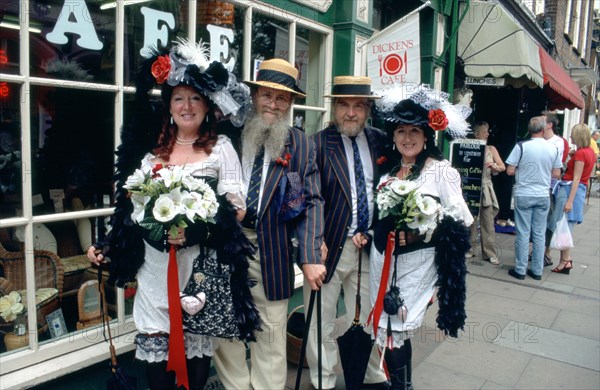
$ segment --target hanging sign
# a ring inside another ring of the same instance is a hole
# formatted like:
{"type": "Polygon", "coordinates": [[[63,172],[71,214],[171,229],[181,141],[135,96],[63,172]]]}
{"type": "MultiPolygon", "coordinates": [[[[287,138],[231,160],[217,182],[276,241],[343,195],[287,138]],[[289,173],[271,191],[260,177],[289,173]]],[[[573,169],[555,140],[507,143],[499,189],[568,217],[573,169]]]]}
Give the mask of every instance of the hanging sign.
{"type": "Polygon", "coordinates": [[[367,44],[367,72],[372,81],[372,85],[374,90],[390,87],[394,84],[413,83],[420,83],[420,61],[419,16],[418,12],[402,19],[373,36],[367,44]]]}

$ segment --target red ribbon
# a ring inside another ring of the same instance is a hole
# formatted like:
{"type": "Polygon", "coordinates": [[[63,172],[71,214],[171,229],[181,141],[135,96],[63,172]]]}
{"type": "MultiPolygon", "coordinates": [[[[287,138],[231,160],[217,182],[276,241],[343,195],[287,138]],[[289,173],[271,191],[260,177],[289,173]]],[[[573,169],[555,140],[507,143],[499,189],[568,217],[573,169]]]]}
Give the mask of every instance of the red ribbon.
{"type": "Polygon", "coordinates": [[[168,287],[168,299],[170,323],[169,344],[167,371],[174,371],[176,375],[177,386],[183,386],[189,390],[189,385],[184,343],[182,316],[182,311],[180,301],[180,291],[178,277],[178,271],[175,246],[171,244],[169,254],[168,273],[167,277],[168,287]]]}
{"type": "Polygon", "coordinates": [[[391,259],[395,245],[395,232],[389,232],[386,246],[383,266],[378,293],[375,305],[369,315],[367,323],[368,325],[373,319],[373,331],[376,339],[381,314],[383,310],[383,302],[386,291],[389,278],[391,259]]]}

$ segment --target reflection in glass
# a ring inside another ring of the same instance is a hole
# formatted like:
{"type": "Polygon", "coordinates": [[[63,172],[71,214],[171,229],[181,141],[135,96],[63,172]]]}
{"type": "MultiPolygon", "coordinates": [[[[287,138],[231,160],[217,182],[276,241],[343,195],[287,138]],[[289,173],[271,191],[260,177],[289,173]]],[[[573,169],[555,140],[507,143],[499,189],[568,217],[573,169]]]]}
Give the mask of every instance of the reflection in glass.
{"type": "Polygon", "coordinates": [[[85,1],[75,3],[61,0],[50,0],[48,1],[31,1],[31,7],[29,11],[30,29],[30,71],[32,76],[46,77],[69,80],[105,83],[114,83],[115,45],[115,9],[102,10],[99,2],[85,1]]]}
{"type": "Polygon", "coordinates": [[[1,6],[3,11],[0,14],[0,73],[15,74],[19,74],[19,39],[20,21],[18,16],[19,6],[19,1],[4,1],[1,6]]]}
{"type": "Polygon", "coordinates": [[[31,132],[31,144],[33,160],[31,164],[33,196],[40,200],[33,208],[34,215],[53,213],[103,207],[103,199],[112,193],[112,182],[114,147],[113,137],[114,121],[114,94],[107,92],[47,87],[32,87],[31,132]]]}
{"type": "Polygon", "coordinates": [[[141,54],[145,52],[145,46],[163,47],[170,46],[178,37],[186,38],[188,21],[189,5],[187,0],[157,0],[138,4],[130,4],[125,7],[125,47],[124,70],[124,81],[125,85],[133,86],[135,82],[135,73],[144,58],[141,54]]]}
{"type": "MultiPolygon", "coordinates": [[[[252,29],[251,65],[251,69],[255,69],[255,60],[266,60],[274,58],[280,58],[288,60],[289,36],[288,27],[287,23],[267,16],[259,13],[253,14],[252,29]]],[[[251,75],[252,79],[255,77],[251,75]]]]}
{"type": "Polygon", "coordinates": [[[196,33],[197,39],[209,44],[211,48],[211,60],[220,61],[229,70],[238,75],[241,74],[241,62],[239,57],[242,55],[243,37],[243,21],[244,9],[235,7],[234,5],[225,1],[217,0],[206,0],[198,3],[197,18],[197,29],[196,33]]]}
{"type": "Polygon", "coordinates": [[[18,217],[23,215],[22,196],[22,162],[20,114],[20,104],[19,100],[20,92],[20,85],[7,82],[0,82],[0,218],[18,217]]]}

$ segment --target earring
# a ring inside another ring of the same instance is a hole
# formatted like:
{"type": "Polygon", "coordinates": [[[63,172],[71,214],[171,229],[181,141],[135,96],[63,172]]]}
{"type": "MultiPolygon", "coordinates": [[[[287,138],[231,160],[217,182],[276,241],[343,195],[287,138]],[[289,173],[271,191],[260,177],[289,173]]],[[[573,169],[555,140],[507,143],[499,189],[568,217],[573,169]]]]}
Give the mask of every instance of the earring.
{"type": "Polygon", "coordinates": [[[206,114],[205,119],[206,123],[209,123],[209,118],[208,114],[206,114]]]}
{"type": "Polygon", "coordinates": [[[425,142],[424,146],[424,150],[428,149],[427,148],[427,144],[425,142]]]}
{"type": "Polygon", "coordinates": [[[393,145],[392,150],[396,150],[396,145],[394,142],[393,145]]]}
{"type": "Polygon", "coordinates": [[[173,122],[173,118],[171,115],[170,120],[170,124],[173,125],[174,121],[173,122]]]}

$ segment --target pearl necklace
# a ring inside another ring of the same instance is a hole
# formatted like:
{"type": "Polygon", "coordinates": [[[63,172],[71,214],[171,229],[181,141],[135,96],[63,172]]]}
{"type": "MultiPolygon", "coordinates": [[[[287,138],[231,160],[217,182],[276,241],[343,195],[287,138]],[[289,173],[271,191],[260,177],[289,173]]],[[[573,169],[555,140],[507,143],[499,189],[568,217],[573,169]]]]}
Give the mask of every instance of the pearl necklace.
{"type": "Polygon", "coordinates": [[[191,140],[182,139],[177,136],[176,135],[176,139],[175,143],[179,145],[185,146],[192,145],[196,142],[199,137],[196,138],[191,140]]]}

